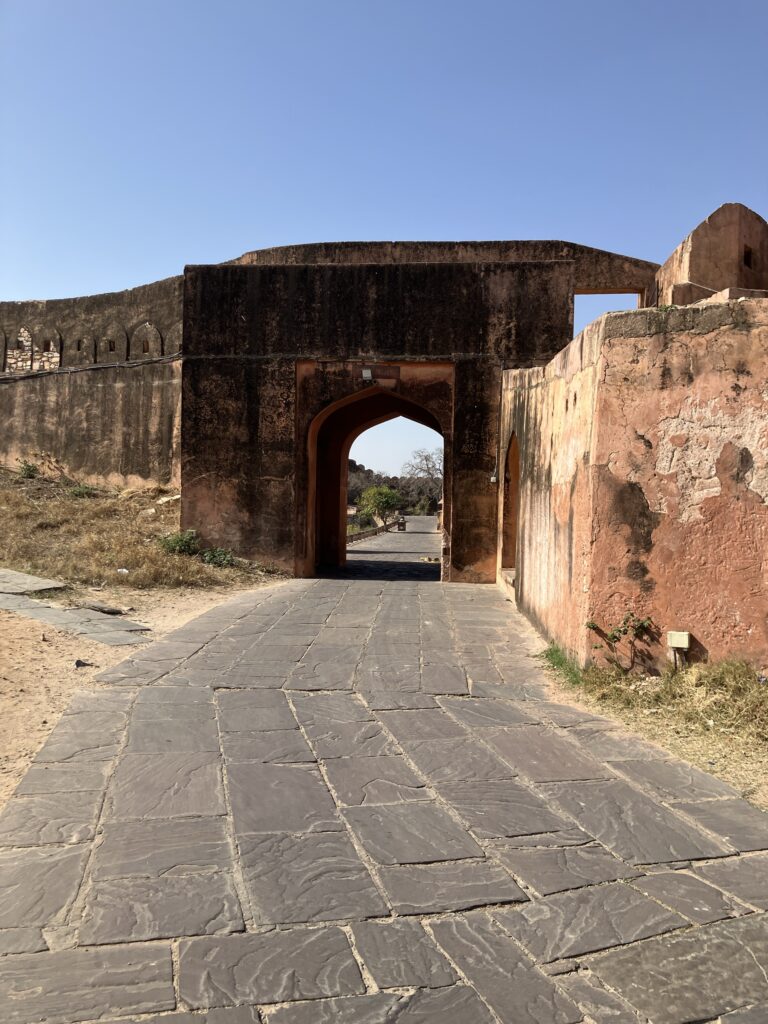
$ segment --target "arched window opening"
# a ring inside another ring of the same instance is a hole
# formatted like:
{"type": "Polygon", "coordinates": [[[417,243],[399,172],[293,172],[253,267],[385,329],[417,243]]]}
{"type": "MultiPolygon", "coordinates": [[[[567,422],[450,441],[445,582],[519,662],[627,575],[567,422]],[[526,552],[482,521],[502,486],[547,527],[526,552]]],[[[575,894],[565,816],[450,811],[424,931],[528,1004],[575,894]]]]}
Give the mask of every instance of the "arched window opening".
{"type": "Polygon", "coordinates": [[[21,374],[29,372],[32,368],[33,348],[32,332],[26,327],[22,326],[19,330],[14,340],[8,344],[6,355],[6,363],[5,372],[9,374],[21,374]]]}

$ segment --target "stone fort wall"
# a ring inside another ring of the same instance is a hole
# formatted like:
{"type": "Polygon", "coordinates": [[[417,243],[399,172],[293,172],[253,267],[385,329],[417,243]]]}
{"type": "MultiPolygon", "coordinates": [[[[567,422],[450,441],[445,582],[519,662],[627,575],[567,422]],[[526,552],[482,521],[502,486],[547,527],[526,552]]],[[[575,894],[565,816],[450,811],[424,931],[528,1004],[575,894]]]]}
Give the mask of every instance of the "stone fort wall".
{"type": "MultiPolygon", "coordinates": [[[[120,293],[72,299],[0,303],[0,464],[10,467],[36,451],[48,451],[79,479],[131,486],[154,482],[181,486],[183,521],[214,543],[311,572],[312,422],[332,403],[365,394],[374,367],[376,389],[418,400],[425,379],[440,387],[450,378],[445,418],[450,546],[443,578],[489,582],[497,567],[508,582],[511,535],[515,594],[522,611],[583,663],[594,655],[588,620],[608,629],[628,612],[651,617],[660,629],[691,632],[695,657],[743,654],[768,664],[768,465],[768,223],[739,204],[726,204],[695,229],[662,266],[565,242],[408,242],[322,243],[256,251],[218,266],[186,268],[185,275],[120,293]],[[603,317],[570,343],[575,293],[636,292],[645,309],[603,317]],[[513,532],[507,520],[512,476],[519,503],[513,532]],[[515,451],[519,468],[510,474],[506,450],[515,451]]],[[[665,655],[662,637],[640,650],[648,665],[662,665],[665,655]]]]}
{"type": "Polygon", "coordinates": [[[179,485],[182,306],[182,276],[121,292],[70,299],[0,303],[0,465],[16,469],[17,461],[44,450],[55,458],[77,479],[126,487],[152,483],[179,485]]]}
{"type": "Polygon", "coordinates": [[[515,590],[519,607],[547,634],[583,663],[598,657],[593,647],[600,637],[585,624],[593,621],[606,632],[629,612],[654,619],[661,636],[641,647],[641,658],[661,668],[666,660],[665,632],[675,629],[692,633],[692,657],[748,656],[764,666],[768,657],[768,299],[741,299],[668,309],[609,314],[591,325],[545,367],[505,373],[503,401],[503,450],[514,432],[519,444],[521,469],[515,590]]]}

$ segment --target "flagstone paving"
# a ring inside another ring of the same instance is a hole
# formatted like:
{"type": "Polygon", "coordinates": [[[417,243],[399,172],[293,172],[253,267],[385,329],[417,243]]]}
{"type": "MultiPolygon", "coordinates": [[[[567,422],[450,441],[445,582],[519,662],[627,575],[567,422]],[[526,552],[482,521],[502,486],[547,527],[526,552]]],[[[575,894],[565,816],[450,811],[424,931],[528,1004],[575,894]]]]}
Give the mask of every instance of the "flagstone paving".
{"type": "Polygon", "coordinates": [[[535,652],[540,641],[493,586],[440,585],[433,562],[440,541],[427,521],[410,520],[408,531],[363,541],[351,554],[349,575],[333,579],[291,581],[229,600],[103,675],[98,689],[77,695],[0,817],[0,1019],[10,1024],[144,1021],[159,1024],[621,1024],[625,1022],[759,1024],[768,1019],[768,818],[721,782],[630,736],[592,713],[551,702],[535,652]]]}
{"type": "Polygon", "coordinates": [[[86,638],[112,646],[123,646],[145,644],[149,638],[143,634],[148,632],[149,627],[125,618],[104,613],[95,608],[69,608],[48,604],[27,595],[60,589],[66,585],[56,581],[37,577],[0,567],[0,608],[86,638]]]}

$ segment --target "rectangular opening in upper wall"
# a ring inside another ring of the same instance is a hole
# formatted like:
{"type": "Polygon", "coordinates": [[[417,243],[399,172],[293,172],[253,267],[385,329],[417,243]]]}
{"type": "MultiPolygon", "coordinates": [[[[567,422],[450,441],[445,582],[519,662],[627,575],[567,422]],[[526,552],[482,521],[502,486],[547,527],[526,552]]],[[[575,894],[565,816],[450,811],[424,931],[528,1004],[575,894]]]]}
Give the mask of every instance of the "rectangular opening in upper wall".
{"type": "Polygon", "coordinates": [[[639,296],[635,293],[576,294],[574,298],[574,337],[579,334],[581,330],[604,313],[636,309],[639,304],[639,296]]]}

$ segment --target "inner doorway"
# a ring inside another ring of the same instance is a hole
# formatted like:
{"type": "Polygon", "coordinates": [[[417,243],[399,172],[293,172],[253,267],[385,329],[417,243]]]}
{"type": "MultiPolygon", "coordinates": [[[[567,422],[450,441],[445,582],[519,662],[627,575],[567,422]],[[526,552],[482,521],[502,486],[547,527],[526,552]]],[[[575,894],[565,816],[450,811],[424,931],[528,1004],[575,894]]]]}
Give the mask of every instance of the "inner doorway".
{"type": "MultiPolygon", "coordinates": [[[[316,572],[324,575],[342,573],[347,565],[349,459],[354,442],[368,430],[391,421],[403,419],[421,427],[426,427],[439,446],[444,435],[436,416],[428,409],[390,390],[375,386],[336,402],[315,418],[310,429],[309,440],[309,461],[310,465],[308,523],[309,554],[316,572]]],[[[447,546],[441,543],[443,534],[436,529],[437,517],[430,520],[433,527],[430,546],[436,548],[436,555],[414,553],[421,566],[430,565],[432,575],[439,579],[443,553],[447,546]],[[421,562],[422,557],[438,557],[438,562],[421,562]]],[[[451,521],[444,504],[443,513],[444,527],[451,521]]],[[[394,561],[403,561],[406,553],[403,549],[394,561]]],[[[393,535],[387,534],[383,539],[385,547],[393,535]]],[[[427,522],[412,523],[426,530],[427,522]]],[[[445,464],[450,465],[449,453],[445,452],[445,464]]],[[[381,474],[399,478],[403,474],[381,474]]],[[[383,556],[377,560],[383,563],[389,560],[383,556]]],[[[444,494],[449,494],[451,489],[446,485],[444,494]]]]}
{"type": "Polygon", "coordinates": [[[441,435],[425,425],[403,416],[398,416],[361,432],[352,444],[348,465],[347,490],[347,547],[346,574],[357,577],[420,580],[440,580],[442,533],[439,515],[443,497],[443,440],[441,435]]]}

